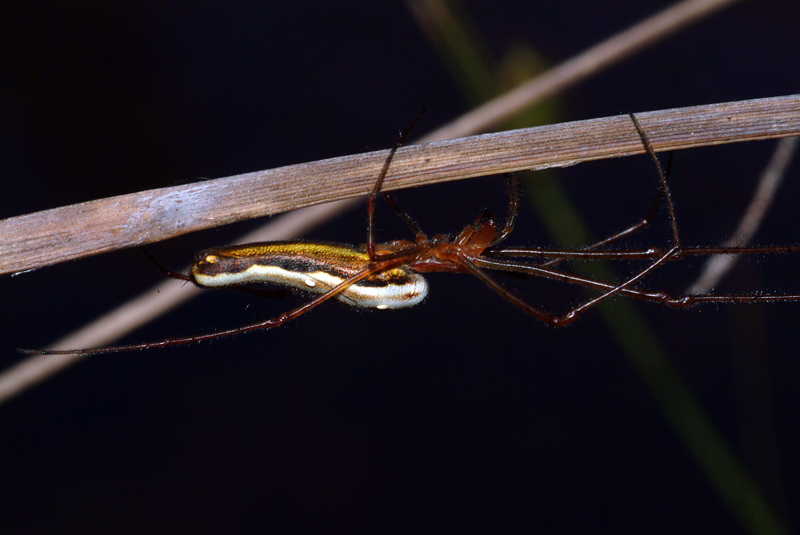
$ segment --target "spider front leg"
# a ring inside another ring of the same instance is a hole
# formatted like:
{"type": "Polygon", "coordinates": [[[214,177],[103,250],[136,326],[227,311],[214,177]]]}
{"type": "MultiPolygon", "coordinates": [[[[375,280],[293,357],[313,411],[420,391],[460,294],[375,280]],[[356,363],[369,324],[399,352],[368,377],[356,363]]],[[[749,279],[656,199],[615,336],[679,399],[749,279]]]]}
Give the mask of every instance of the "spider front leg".
{"type": "MultiPolygon", "coordinates": [[[[367,237],[367,252],[371,260],[376,261],[374,231],[374,216],[376,197],[381,192],[384,181],[391,163],[397,150],[404,145],[411,132],[426,111],[426,107],[421,110],[402,134],[396,145],[390,151],[385,162],[373,189],[368,198],[367,205],[368,222],[367,237]]],[[[386,201],[392,209],[404,222],[415,235],[415,238],[419,238],[422,233],[416,222],[398,206],[390,194],[384,193],[386,201]]]]}

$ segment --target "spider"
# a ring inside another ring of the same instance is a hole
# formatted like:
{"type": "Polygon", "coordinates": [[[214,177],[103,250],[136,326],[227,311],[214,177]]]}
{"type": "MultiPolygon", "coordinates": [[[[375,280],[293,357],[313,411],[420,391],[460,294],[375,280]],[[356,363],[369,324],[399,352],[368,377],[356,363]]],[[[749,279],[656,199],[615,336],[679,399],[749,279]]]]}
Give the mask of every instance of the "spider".
{"type": "Polygon", "coordinates": [[[317,294],[312,300],[273,318],[242,326],[214,332],[136,344],[69,350],[20,350],[26,353],[51,354],[94,354],[175,346],[283,325],[329,300],[334,299],[354,307],[380,310],[407,308],[421,303],[427,295],[428,285],[422,274],[430,272],[467,273],[473,275],[506,300],[526,313],[551,326],[565,326],[576,320],[581,314],[607,299],[618,295],[682,309],[700,303],[749,303],[800,300],[800,295],[689,295],[674,297],[665,292],[639,289],[635,284],[663,264],[691,256],[800,252],[800,246],[752,247],[689,247],[682,245],[667,177],[643,129],[634,114],[630,114],[632,125],[657,168],[660,191],[649,213],[636,224],[603,240],[578,250],[558,250],[502,246],[513,230],[519,207],[518,179],[512,172],[504,176],[509,199],[507,216],[502,226],[486,209],[454,237],[439,235],[430,238],[382,187],[397,149],[404,145],[412,129],[423,114],[424,109],[403,133],[388,155],[367,202],[367,242],[361,247],[332,243],[305,241],[279,241],[211,248],[197,254],[188,276],[159,268],[168,276],[192,282],[204,288],[230,287],[272,297],[284,295],[294,290],[317,294]],[[550,313],[528,303],[501,285],[488,271],[497,271],[528,277],[541,277],[594,289],[600,293],[560,315],[550,313]],[[646,266],[622,282],[614,283],[578,276],[558,269],[556,264],[567,259],[616,259],[649,261],[646,266]],[[671,230],[671,245],[667,248],[627,249],[607,249],[606,245],[647,227],[662,202],[666,204],[671,230]],[[402,240],[380,243],[375,241],[374,218],[376,199],[381,192],[388,205],[414,234],[414,241],[402,240]],[[252,283],[267,283],[282,286],[281,290],[265,293],[242,286],[252,283]]]}

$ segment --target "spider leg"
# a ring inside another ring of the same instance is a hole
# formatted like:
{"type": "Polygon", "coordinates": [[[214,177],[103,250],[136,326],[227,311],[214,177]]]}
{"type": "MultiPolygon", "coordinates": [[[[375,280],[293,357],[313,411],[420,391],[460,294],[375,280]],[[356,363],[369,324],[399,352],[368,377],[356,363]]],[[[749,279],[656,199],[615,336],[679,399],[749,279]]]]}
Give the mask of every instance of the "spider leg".
{"type": "Polygon", "coordinates": [[[475,276],[490,288],[512,304],[545,323],[552,325],[556,325],[557,321],[557,317],[529,304],[512,292],[508,290],[492,277],[479,268],[472,260],[462,253],[458,253],[457,259],[457,263],[463,267],[465,271],[475,276]]]}
{"type": "Polygon", "coordinates": [[[689,306],[695,302],[687,302],[687,298],[675,299],[665,292],[648,292],[627,288],[631,285],[668,260],[678,249],[674,248],[664,253],[661,257],[639,273],[620,284],[616,285],[576,276],[537,266],[512,266],[505,263],[505,270],[519,272],[528,269],[545,277],[571,283],[606,290],[601,295],[589,300],[561,316],[551,314],[531,305],[503,286],[478,266],[482,265],[496,269],[502,269],[502,262],[490,261],[476,257],[471,258],[462,253],[458,252],[456,262],[512,304],[550,326],[566,326],[573,322],[580,314],[619,293],[631,297],[681,307],[689,306]]]}
{"type": "MultiPolygon", "coordinates": [[[[610,298],[624,290],[632,284],[641,279],[664,263],[668,261],[682,250],[674,206],[666,175],[648,138],[635,115],[631,112],[630,117],[647,153],[651,156],[656,166],[661,187],[661,192],[666,202],[672,234],[672,247],[648,266],[613,289],[587,301],[571,310],[566,314],[556,319],[554,324],[559,325],[569,324],[585,311],[610,298]]],[[[688,304],[680,305],[676,304],[675,306],[688,306],[688,304]]],[[[682,297],[681,301],[689,302],[682,297]]]]}
{"type": "MultiPolygon", "coordinates": [[[[672,245],[670,249],[662,254],[648,266],[636,274],[620,284],[608,289],[600,295],[591,299],[572,309],[563,316],[554,316],[529,305],[500,286],[496,281],[472,268],[477,267],[462,256],[461,260],[464,266],[512,303],[545,322],[552,325],[566,325],[573,322],[583,312],[620,293],[627,293],[628,287],[644,277],[664,263],[670,260],[682,251],[675,211],[666,175],[643,129],[634,114],[630,113],[630,117],[645,149],[652,158],[656,166],[661,187],[661,194],[648,215],[643,221],[648,225],[651,214],[655,212],[663,196],[666,201],[672,233],[672,245]]],[[[662,294],[663,302],[671,302],[675,300],[666,294],[662,294]]],[[[613,236],[612,240],[626,235],[626,230],[613,236]]],[[[558,258],[552,260],[544,265],[551,265],[562,260],[558,258]]],[[[637,229],[642,228],[641,223],[627,229],[637,229]]],[[[605,239],[601,244],[608,243],[605,239]]],[[[674,306],[689,306],[682,304],[674,306]]],[[[640,296],[644,293],[636,293],[640,296]]]]}
{"type": "MultiPolygon", "coordinates": [[[[627,228],[590,245],[583,248],[585,250],[594,250],[625,237],[635,233],[650,226],[657,212],[663,198],[663,192],[660,189],[648,213],[639,221],[627,228]]],[[[667,167],[664,173],[666,182],[668,182],[672,165],[673,156],[673,152],[669,151],[667,167]]],[[[551,263],[556,263],[554,259],[551,263]]]]}
{"type": "MultiPolygon", "coordinates": [[[[642,219],[630,226],[601,240],[581,248],[581,251],[591,251],[596,250],[650,226],[661,204],[664,194],[663,189],[660,189],[650,209],[642,219]]],[[[491,251],[491,250],[484,252],[489,256],[543,256],[536,250],[528,250],[531,254],[526,254],[526,248],[513,249],[521,254],[515,254],[515,255],[504,253],[504,251],[491,251]]],[[[669,151],[668,160],[666,169],[663,173],[664,183],[668,182],[672,165],[673,157],[673,152],[669,151]]],[[[575,256],[566,256],[554,258],[542,264],[542,266],[553,266],[570,257],[575,258],[575,256]]],[[[653,152],[651,155],[657,163],[657,166],[660,168],[657,158],[653,152]]],[[[490,246],[496,245],[502,239],[496,239],[490,246]]],[[[504,240],[510,230],[502,236],[504,240]]],[[[643,132],[639,130],[641,136],[643,132]]],[[[635,123],[639,129],[638,123],[635,123]]],[[[513,220],[511,225],[513,229],[513,220]]],[[[650,142],[645,147],[647,148],[650,142]]]]}
{"type": "Polygon", "coordinates": [[[282,325],[309,311],[339,294],[353,284],[383,270],[390,269],[403,264],[402,258],[380,262],[372,263],[349,278],[322,294],[294,309],[269,319],[254,323],[211,333],[181,337],[168,338],[160,341],[137,344],[66,350],[41,350],[21,349],[17,350],[24,354],[73,354],[90,355],[110,353],[125,351],[167,347],[188,344],[258,330],[271,329],[282,325]]]}
{"type": "MultiPolygon", "coordinates": [[[[485,272],[485,268],[512,274],[520,274],[530,276],[536,276],[570,284],[578,285],[607,292],[615,290],[618,285],[604,281],[575,275],[539,265],[521,264],[504,260],[488,259],[476,256],[470,256],[462,254],[458,259],[458,264],[464,266],[467,271],[476,276],[484,282],[493,278],[485,272]]],[[[672,299],[670,295],[662,291],[654,292],[625,287],[618,290],[622,295],[656,303],[663,303],[672,299]]],[[[505,297],[512,292],[504,288],[500,283],[495,281],[490,287],[505,297]],[[502,287],[503,291],[499,292],[496,286],[502,287]]],[[[520,306],[521,299],[517,297],[513,303],[527,312],[530,305],[520,306]]]]}
{"type": "MultiPolygon", "coordinates": [[[[673,238],[673,243],[675,247],[680,247],[680,240],[674,206],[666,174],[663,169],[657,156],[645,132],[634,114],[630,113],[630,117],[643,144],[647,152],[651,157],[655,164],[661,185],[661,195],[665,198],[668,211],[673,238]]],[[[657,203],[661,200],[658,198],[657,203]]]]}
{"type": "Polygon", "coordinates": [[[508,211],[504,226],[488,246],[493,247],[506,239],[513,230],[518,212],[519,206],[518,178],[515,173],[507,173],[504,175],[506,187],[509,195],[508,211]]]}
{"type": "MultiPolygon", "coordinates": [[[[638,274],[620,284],[616,284],[574,275],[539,265],[520,264],[513,262],[460,254],[456,261],[467,272],[475,276],[508,301],[527,313],[550,325],[557,326],[565,326],[572,322],[584,311],[617,294],[628,297],[676,308],[684,308],[703,303],[750,303],[792,301],[800,301],[800,294],[768,295],[748,295],[744,294],[724,295],[689,295],[674,297],[665,291],[649,291],[629,287],[634,283],[665,262],[677,260],[686,254],[687,250],[673,249],[662,254],[660,258],[638,274]],[[602,295],[588,301],[561,316],[549,313],[531,305],[503,286],[484,270],[489,269],[510,273],[536,276],[605,291],[602,295]]],[[[749,253],[761,253],[763,248],[753,248],[749,253]]],[[[792,246],[799,250],[800,246],[792,246]]]]}
{"type": "MultiPolygon", "coordinates": [[[[367,249],[370,259],[375,260],[374,221],[375,200],[381,189],[391,163],[397,150],[405,144],[410,133],[425,112],[424,107],[417,115],[403,133],[397,143],[390,151],[385,162],[374,187],[368,198],[367,205],[368,220],[367,239],[367,249]]],[[[414,220],[399,207],[390,194],[384,192],[384,197],[387,203],[390,207],[404,222],[416,237],[423,235],[421,230],[414,220]]]]}
{"type": "MultiPolygon", "coordinates": [[[[553,325],[561,326],[570,324],[584,312],[619,293],[623,292],[632,284],[644,277],[664,263],[670,260],[670,257],[680,250],[679,246],[675,246],[637,274],[629,278],[624,282],[594,298],[590,299],[582,304],[572,309],[562,316],[555,318],[553,325]]],[[[668,305],[675,300],[666,294],[663,302],[668,305]]],[[[688,302],[687,304],[682,306],[689,306],[688,302]]]]}

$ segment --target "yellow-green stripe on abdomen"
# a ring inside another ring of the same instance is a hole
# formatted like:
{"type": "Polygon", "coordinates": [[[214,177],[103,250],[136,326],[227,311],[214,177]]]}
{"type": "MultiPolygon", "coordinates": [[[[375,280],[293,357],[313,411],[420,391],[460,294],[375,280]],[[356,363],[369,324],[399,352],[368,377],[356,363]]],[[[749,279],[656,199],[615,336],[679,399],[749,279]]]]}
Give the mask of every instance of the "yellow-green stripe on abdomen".
{"type": "MultiPolygon", "coordinates": [[[[270,242],[208,249],[198,254],[191,270],[192,277],[198,285],[208,287],[219,287],[258,283],[275,284],[318,294],[324,293],[369,266],[368,254],[346,245],[329,243],[295,241],[290,242],[270,242]]],[[[423,301],[428,291],[427,283],[422,276],[404,267],[396,267],[376,274],[352,284],[334,297],[340,301],[358,308],[393,309],[411,307],[423,301]]]]}

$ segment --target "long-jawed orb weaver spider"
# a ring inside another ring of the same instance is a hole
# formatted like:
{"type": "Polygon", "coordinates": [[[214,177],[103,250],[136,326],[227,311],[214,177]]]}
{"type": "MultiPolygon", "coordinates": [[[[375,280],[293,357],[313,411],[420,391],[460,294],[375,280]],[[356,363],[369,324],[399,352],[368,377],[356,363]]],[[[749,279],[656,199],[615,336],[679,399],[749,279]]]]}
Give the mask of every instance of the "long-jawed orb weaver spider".
{"type": "Polygon", "coordinates": [[[511,173],[504,175],[509,198],[507,218],[501,229],[494,217],[486,210],[454,237],[439,234],[430,239],[409,215],[399,207],[391,193],[382,191],[382,186],[396,151],[403,145],[423,110],[401,136],[397,144],[390,151],[367,202],[368,227],[366,244],[358,248],[348,245],[306,241],[267,242],[207,249],[196,255],[189,276],[159,268],[168,276],[192,282],[204,288],[230,287],[272,297],[286,294],[291,289],[318,294],[313,299],[294,309],[263,321],[215,332],[137,344],[70,350],[20,350],[26,353],[61,354],[94,354],[174,346],[281,326],[332,298],[354,307],[383,310],[411,307],[423,301],[428,291],[427,283],[421,274],[429,272],[470,273],[520,310],[551,326],[563,326],[571,323],[585,311],[610,298],[619,295],[682,309],[701,303],[751,303],[800,300],[800,295],[689,295],[674,297],[665,292],[641,289],[635,284],[663,264],[689,256],[756,254],[800,252],[800,246],[742,247],[688,247],[681,244],[673,203],[666,175],[645,133],[634,114],[630,114],[633,126],[656,166],[660,184],[660,191],[649,213],[636,224],[603,240],[578,250],[563,250],[500,246],[513,230],[519,207],[517,177],[511,173]],[[597,290],[599,294],[561,315],[552,314],[528,303],[501,285],[487,270],[492,270],[529,277],[541,277],[597,290]],[[644,268],[619,284],[578,276],[557,269],[556,265],[566,259],[649,260],[644,268]],[[648,226],[663,201],[666,205],[671,229],[671,244],[668,248],[628,249],[606,249],[607,245],[648,226]],[[375,200],[381,192],[390,207],[413,233],[415,241],[397,240],[381,244],[375,242],[374,221],[375,200]],[[252,283],[265,283],[282,286],[283,290],[262,292],[242,286],[252,283]]]}

